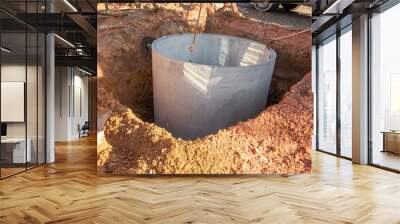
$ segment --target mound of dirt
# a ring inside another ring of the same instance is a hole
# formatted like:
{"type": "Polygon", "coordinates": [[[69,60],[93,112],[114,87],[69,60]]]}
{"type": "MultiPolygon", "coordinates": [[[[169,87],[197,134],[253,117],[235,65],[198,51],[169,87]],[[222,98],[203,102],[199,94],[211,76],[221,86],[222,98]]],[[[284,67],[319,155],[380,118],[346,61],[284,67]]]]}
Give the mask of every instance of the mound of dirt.
{"type": "Polygon", "coordinates": [[[277,51],[278,55],[276,70],[273,77],[268,102],[277,104],[269,107],[257,117],[197,140],[187,141],[174,137],[166,130],[159,127],[152,123],[152,97],[151,58],[143,43],[144,38],[157,38],[164,35],[182,32],[193,32],[198,9],[195,4],[188,10],[179,10],[172,8],[142,9],[123,14],[100,17],[98,23],[98,98],[99,128],[104,122],[104,131],[105,141],[98,141],[98,174],[202,174],[309,173],[311,169],[311,157],[310,153],[312,129],[312,99],[310,74],[306,75],[311,69],[311,36],[309,32],[299,34],[292,38],[274,41],[278,37],[293,34],[299,31],[266,24],[248,19],[236,14],[233,10],[215,10],[214,4],[202,13],[200,31],[205,32],[226,34],[244,37],[262,42],[277,51]],[[297,81],[296,85],[289,89],[297,81]]]}
{"type": "Polygon", "coordinates": [[[216,134],[192,141],[186,141],[172,136],[168,131],[153,124],[144,122],[128,109],[124,112],[114,112],[106,122],[105,134],[107,142],[99,146],[99,172],[119,174],[129,173],[172,174],[233,174],[307,173],[311,172],[311,157],[310,152],[312,128],[312,106],[311,77],[309,73],[287,93],[279,104],[271,106],[254,119],[239,123],[227,129],[221,130],[216,134]]]}

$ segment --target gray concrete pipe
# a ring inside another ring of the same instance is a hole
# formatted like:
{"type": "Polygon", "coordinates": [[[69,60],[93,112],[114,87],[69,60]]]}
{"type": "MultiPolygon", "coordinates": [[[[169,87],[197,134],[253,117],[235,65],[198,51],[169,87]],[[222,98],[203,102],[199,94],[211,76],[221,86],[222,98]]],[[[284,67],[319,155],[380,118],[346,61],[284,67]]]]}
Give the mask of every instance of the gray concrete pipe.
{"type": "Polygon", "coordinates": [[[153,86],[155,123],[171,132],[176,137],[180,137],[184,139],[193,139],[217,132],[220,129],[228,127],[242,120],[252,118],[265,109],[268,93],[276,59],[275,51],[258,42],[232,36],[212,34],[197,34],[195,46],[193,52],[188,51],[192,44],[193,34],[185,33],[161,37],[152,43],[152,54],[153,86]]]}

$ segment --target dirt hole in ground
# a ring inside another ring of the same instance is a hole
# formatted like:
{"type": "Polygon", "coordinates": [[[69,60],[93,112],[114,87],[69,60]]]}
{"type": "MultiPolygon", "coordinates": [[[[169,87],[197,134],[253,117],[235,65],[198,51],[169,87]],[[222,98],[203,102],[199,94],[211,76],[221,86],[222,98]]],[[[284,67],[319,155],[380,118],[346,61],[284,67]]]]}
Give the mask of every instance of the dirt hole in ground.
{"type": "Polygon", "coordinates": [[[299,108],[299,112],[291,102],[290,106],[270,107],[279,103],[289,92],[290,87],[301,80],[311,69],[311,35],[308,31],[284,40],[274,41],[275,39],[301,31],[269,24],[238,16],[222,10],[212,12],[208,11],[202,17],[201,32],[238,36],[263,43],[277,52],[277,58],[269,92],[267,109],[261,115],[250,121],[239,124],[210,136],[192,141],[185,141],[174,138],[169,133],[153,124],[154,119],[151,58],[143,47],[150,39],[176,33],[193,32],[195,28],[196,6],[188,10],[166,9],[145,9],[115,16],[100,17],[98,23],[98,92],[98,104],[99,124],[104,123],[105,142],[99,151],[99,173],[253,173],[306,172],[310,169],[310,159],[308,142],[311,138],[312,126],[312,99],[310,90],[304,87],[305,94],[298,96],[307,98],[295,102],[299,108]],[[278,107],[283,111],[275,111],[278,107]],[[260,161],[260,156],[265,159],[260,161]],[[263,152],[258,152],[262,148],[263,152]]]}

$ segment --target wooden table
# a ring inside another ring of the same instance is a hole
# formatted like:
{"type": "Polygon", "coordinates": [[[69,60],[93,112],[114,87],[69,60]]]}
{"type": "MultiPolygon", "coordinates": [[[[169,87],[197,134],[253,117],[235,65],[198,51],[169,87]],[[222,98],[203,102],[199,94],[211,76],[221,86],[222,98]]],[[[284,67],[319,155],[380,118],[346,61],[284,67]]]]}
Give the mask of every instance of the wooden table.
{"type": "Polygon", "coordinates": [[[400,131],[384,131],[380,133],[384,134],[383,135],[383,148],[382,152],[390,152],[398,154],[400,154],[400,131]]]}
{"type": "Polygon", "coordinates": [[[5,159],[7,163],[11,163],[18,164],[27,162],[31,162],[31,145],[32,143],[30,138],[27,138],[26,142],[25,143],[25,138],[4,138],[6,139],[1,139],[2,151],[2,159],[5,159]],[[25,144],[27,145],[26,150],[25,152],[25,144]],[[11,146],[13,147],[8,147],[11,146]]]}

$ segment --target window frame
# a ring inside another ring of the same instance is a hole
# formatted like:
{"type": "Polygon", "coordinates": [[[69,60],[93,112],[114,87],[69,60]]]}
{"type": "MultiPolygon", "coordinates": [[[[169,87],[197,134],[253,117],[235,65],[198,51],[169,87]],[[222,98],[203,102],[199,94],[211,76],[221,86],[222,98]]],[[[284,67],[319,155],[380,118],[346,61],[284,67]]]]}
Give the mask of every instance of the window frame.
{"type": "Polygon", "coordinates": [[[315,118],[316,124],[315,140],[316,142],[316,151],[322,152],[327,154],[346,159],[347,160],[352,160],[352,158],[342,155],[341,144],[341,132],[340,105],[341,101],[340,92],[341,72],[340,59],[341,61],[340,54],[340,39],[342,35],[348,32],[352,32],[351,28],[349,29],[352,25],[351,21],[350,23],[341,28],[336,30],[336,32],[319,41],[315,46],[315,51],[316,69],[315,73],[316,77],[316,100],[315,112],[316,120],[315,118]],[[336,62],[335,60],[336,66],[336,149],[335,153],[330,152],[320,148],[319,139],[320,124],[319,119],[319,90],[320,92],[319,83],[319,79],[320,75],[319,74],[320,58],[318,49],[319,49],[321,44],[334,36],[336,37],[332,41],[336,41],[336,62]]]}

